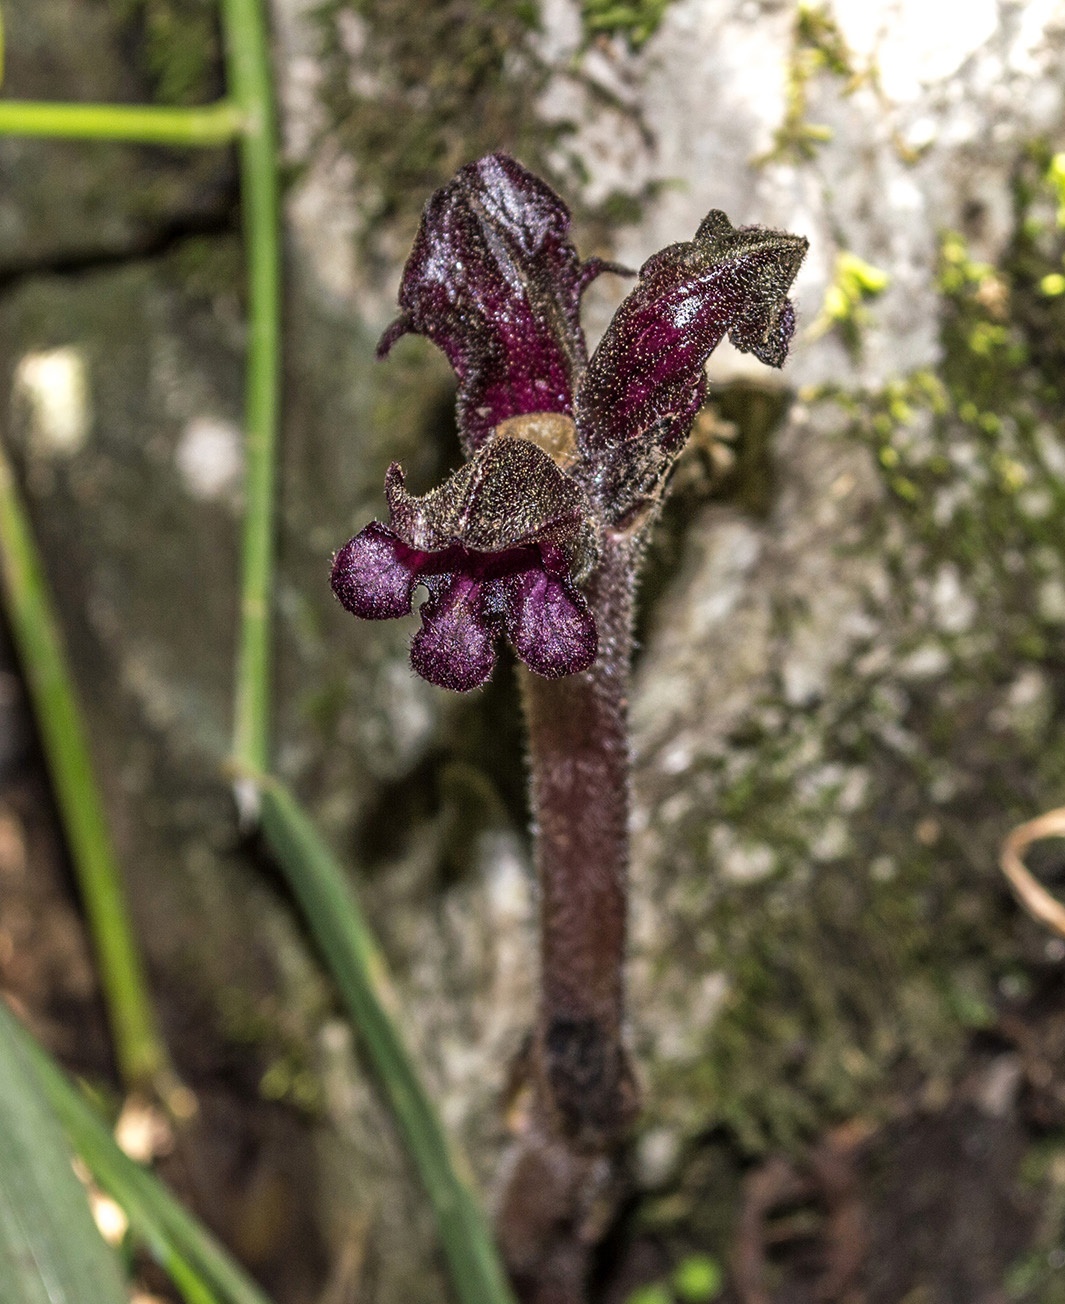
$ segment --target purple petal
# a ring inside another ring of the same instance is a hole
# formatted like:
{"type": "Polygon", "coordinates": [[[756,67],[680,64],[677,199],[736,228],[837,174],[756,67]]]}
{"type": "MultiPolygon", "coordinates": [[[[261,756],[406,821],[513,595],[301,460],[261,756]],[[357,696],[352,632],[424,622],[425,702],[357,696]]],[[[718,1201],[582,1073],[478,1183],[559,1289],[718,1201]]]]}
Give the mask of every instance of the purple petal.
{"type": "Polygon", "coordinates": [[[483,583],[460,575],[426,580],[432,596],[421,606],[422,627],[414,637],[411,648],[411,664],[418,674],[437,686],[458,691],[468,691],[481,685],[488,679],[495,662],[494,637],[490,614],[485,610],[483,583]]]}
{"type": "Polygon", "coordinates": [[[505,579],[509,600],[506,618],[506,632],[518,655],[532,671],[547,678],[554,678],[586,670],[595,660],[598,648],[595,620],[583,596],[569,581],[538,570],[530,570],[505,579]]]}
{"type": "Polygon", "coordinates": [[[599,263],[583,268],[568,238],[569,210],[547,185],[506,155],[492,154],[464,168],[428,201],[398,295],[403,314],[384,336],[378,351],[383,355],[401,335],[411,331],[427,336],[444,351],[459,377],[458,422],[468,451],[474,451],[501,420],[540,411],[571,414],[574,383],[586,360],[586,348],[579,322],[579,299],[586,282],[608,266],[599,263]]]}
{"type": "Polygon", "coordinates": [[[336,555],[332,571],[332,587],[337,598],[348,611],[360,618],[385,619],[410,614],[414,587],[417,583],[421,554],[407,546],[386,527],[374,521],[347,543],[336,555]]]}
{"type": "Polygon", "coordinates": [[[730,329],[730,341],[742,351],[750,352],[763,363],[778,368],[782,367],[787,357],[791,340],[795,329],[795,316],[794,305],[790,299],[785,299],[781,307],[775,324],[766,329],[762,327],[756,314],[750,323],[751,333],[747,335],[747,325],[740,321],[730,329]]]}
{"type": "Polygon", "coordinates": [[[652,494],[686,437],[703,396],[705,360],[728,331],[735,346],[774,366],[782,365],[794,327],[794,312],[786,295],[808,248],[805,238],[757,228],[734,229],[722,212],[709,213],[692,242],[670,246],[650,259],[641,270],[640,281],[620,307],[589,364],[577,396],[577,422],[584,455],[604,469],[601,489],[616,521],[644,495],[652,494]]]}

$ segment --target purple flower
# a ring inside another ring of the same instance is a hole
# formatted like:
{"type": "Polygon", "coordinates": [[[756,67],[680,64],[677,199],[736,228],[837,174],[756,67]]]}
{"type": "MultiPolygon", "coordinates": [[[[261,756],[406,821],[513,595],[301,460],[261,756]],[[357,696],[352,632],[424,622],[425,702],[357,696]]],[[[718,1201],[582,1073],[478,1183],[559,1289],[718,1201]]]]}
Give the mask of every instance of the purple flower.
{"type": "Polygon", "coordinates": [[[569,210],[546,184],[505,155],[495,153],[467,166],[429,200],[402,281],[398,302],[404,311],[383,336],[377,355],[385,356],[397,339],[410,332],[424,334],[444,351],[459,377],[458,424],[467,451],[474,452],[503,419],[527,413],[553,412],[571,415],[575,384],[588,359],[579,319],[580,296],[586,285],[604,270],[622,270],[595,258],[582,265],[568,238],[569,210]]]}
{"type": "Polygon", "coordinates": [[[735,345],[774,367],[783,364],[794,328],[794,311],[786,296],[807,248],[803,238],[757,228],[734,229],[722,212],[711,212],[691,242],[668,247],[647,262],[589,363],[579,320],[581,291],[600,271],[621,269],[594,259],[582,264],[568,239],[569,210],[545,184],[505,155],[491,155],[467,167],[429,200],[398,295],[403,312],[381,340],[382,356],[403,333],[423,333],[445,352],[458,375],[458,423],[469,460],[440,487],[418,498],[405,491],[401,468],[393,463],[386,480],[390,524],[372,523],[340,550],[333,565],[333,590],[349,612],[379,620],[411,613],[415,586],[428,590],[411,653],[414,670],[434,684],[462,691],[484,684],[494,664],[496,640],[505,635],[528,668],[548,678],[583,671],[598,653],[595,620],[578,585],[593,571],[604,531],[638,533],[654,517],[667,477],[705,394],[705,359],[727,332],[735,345]]]}
{"type": "MultiPolygon", "coordinates": [[[[422,582],[430,596],[421,609],[422,627],[412,643],[412,663],[420,675],[439,686],[464,691],[483,684],[494,667],[496,637],[504,632],[524,662],[540,675],[555,677],[587,668],[596,659],[597,641],[594,620],[576,583],[595,563],[595,539],[586,495],[527,434],[519,438],[500,431],[439,488],[419,498],[404,489],[402,469],[394,462],[385,478],[391,525],[370,524],[337,554],[333,569],[333,591],[349,611],[364,618],[387,618],[411,613],[414,587],[422,582]]],[[[554,420],[573,428],[567,417],[554,420]]]]}
{"type": "Polygon", "coordinates": [[[641,269],[639,283],[621,304],[582,378],[576,399],[582,454],[596,472],[603,515],[615,524],[658,501],[664,476],[679,453],[706,394],[705,361],[727,332],[734,346],[777,368],[784,364],[795,325],[794,307],[786,295],[808,248],[806,239],[760,228],[733,228],[724,213],[714,210],[703,220],[692,242],[671,245],[648,260],[641,269]]]}

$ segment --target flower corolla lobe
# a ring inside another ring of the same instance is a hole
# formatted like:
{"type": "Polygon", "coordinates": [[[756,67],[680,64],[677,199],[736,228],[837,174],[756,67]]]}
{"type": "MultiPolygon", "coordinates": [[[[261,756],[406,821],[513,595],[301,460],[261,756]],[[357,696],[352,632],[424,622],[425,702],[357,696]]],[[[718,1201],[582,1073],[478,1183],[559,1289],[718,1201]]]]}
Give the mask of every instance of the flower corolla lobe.
{"type": "Polygon", "coordinates": [[[575,380],[588,359],[578,313],[583,288],[608,265],[596,260],[582,265],[568,237],[570,214],[563,201],[543,182],[504,154],[493,154],[467,166],[429,200],[402,279],[399,297],[402,313],[383,338],[378,353],[383,356],[404,333],[422,333],[444,351],[460,380],[457,401],[459,430],[468,452],[476,451],[500,422],[512,416],[546,412],[571,413],[575,380]]]}

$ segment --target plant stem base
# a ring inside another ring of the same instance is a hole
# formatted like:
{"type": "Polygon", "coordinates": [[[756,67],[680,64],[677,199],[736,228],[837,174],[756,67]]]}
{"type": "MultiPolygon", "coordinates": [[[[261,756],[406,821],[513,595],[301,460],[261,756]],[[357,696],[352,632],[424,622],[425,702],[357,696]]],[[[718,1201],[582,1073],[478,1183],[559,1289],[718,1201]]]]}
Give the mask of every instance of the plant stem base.
{"type": "Polygon", "coordinates": [[[639,1107],[635,1082],[622,1038],[629,843],[630,763],[627,714],[632,638],[633,589],[638,546],[629,536],[609,535],[586,590],[600,637],[597,663],[583,673],[551,681],[522,671],[522,691],[529,731],[532,801],[540,900],[541,997],[537,1020],[521,1072],[527,1100],[505,1179],[498,1224],[503,1250],[522,1298],[533,1304],[581,1304],[591,1252],[608,1224],[620,1193],[618,1156],[639,1107]]]}

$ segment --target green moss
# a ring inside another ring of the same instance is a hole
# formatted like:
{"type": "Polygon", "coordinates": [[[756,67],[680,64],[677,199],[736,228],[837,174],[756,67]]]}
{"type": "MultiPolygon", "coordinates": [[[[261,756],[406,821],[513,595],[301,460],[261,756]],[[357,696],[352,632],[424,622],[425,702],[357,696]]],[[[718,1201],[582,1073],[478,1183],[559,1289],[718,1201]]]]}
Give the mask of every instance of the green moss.
{"type": "Polygon", "coordinates": [[[682,1258],[670,1275],[668,1281],[652,1282],[640,1287],[627,1296],[625,1304],[708,1304],[719,1297],[724,1287],[724,1272],[717,1260],[703,1253],[689,1253],[682,1258]]]}
{"type": "Polygon", "coordinates": [[[633,50],[639,50],[658,28],[672,0],[582,0],[581,11],[582,23],[589,38],[599,35],[621,36],[633,50]]]}
{"type": "Polygon", "coordinates": [[[221,56],[219,37],[217,0],[109,0],[122,21],[138,32],[147,69],[153,81],[156,98],[166,104],[193,104],[203,102],[219,93],[221,56]]]}
{"type": "Polygon", "coordinates": [[[177,245],[161,268],[162,273],[179,286],[184,294],[195,301],[216,301],[223,296],[230,297],[237,312],[243,315],[246,295],[246,271],[241,241],[237,234],[190,237],[177,245]]]}
{"type": "Polygon", "coordinates": [[[821,146],[832,138],[831,128],[811,122],[807,119],[810,82],[825,73],[846,81],[846,92],[854,89],[860,81],[852,56],[827,4],[813,5],[801,0],[796,11],[792,48],[786,68],[785,118],[775,134],[773,148],[754,162],[758,164],[781,160],[804,161],[813,158],[821,146]]]}
{"type": "MultiPolygon", "coordinates": [[[[588,177],[580,156],[565,147],[575,125],[566,121],[545,123],[536,108],[555,69],[548,66],[539,51],[540,9],[534,0],[444,0],[428,6],[420,0],[327,0],[316,10],[324,75],[321,97],[330,131],[356,164],[355,198],[359,216],[358,240],[364,257],[376,254],[389,265],[408,244],[427,197],[467,162],[493,150],[504,149],[544,177],[568,200],[581,227],[583,252],[605,251],[616,227],[638,221],[660,186],[615,191],[593,207],[581,205],[580,196],[588,177]]],[[[628,111],[604,91],[584,86],[614,112],[628,111]]]]}
{"type": "Polygon", "coordinates": [[[626,1304],[673,1304],[673,1297],[667,1286],[661,1283],[653,1283],[639,1288],[627,1297],[626,1304]]]}
{"type": "MultiPolygon", "coordinates": [[[[927,760],[933,749],[923,742],[909,761],[901,761],[886,740],[901,725],[923,740],[929,731],[927,702],[900,709],[875,695],[861,678],[841,670],[813,720],[810,711],[772,705],[773,731],[732,745],[729,757],[693,781],[718,820],[740,841],[747,837],[774,848],[777,868],[756,882],[706,876],[707,834],[702,800],[678,838],[677,881],[697,885],[671,905],[685,947],[696,935],[707,966],[728,976],[725,1002],[704,1040],[696,1035],[689,1058],[655,1064],[655,1098],[682,1106],[673,1122],[685,1128],[688,1116],[725,1128],[745,1154],[802,1147],[833,1121],[882,1109],[888,1082],[901,1062],[931,1078],[949,1075],[961,1058],[969,1029],[985,1025],[994,1000],[993,979],[1003,926],[1001,897],[970,881],[965,813],[930,802],[927,760]],[[848,840],[834,847],[822,836],[831,821],[845,818],[848,840]],[[939,822],[934,830],[923,824],[931,803],[939,822]],[[866,780],[854,794],[853,776],[866,780]],[[863,849],[857,863],[849,845],[863,849]]],[[[955,729],[948,755],[958,763],[973,751],[972,733],[955,729]]]]}
{"type": "Polygon", "coordinates": [[[674,188],[675,183],[668,181],[650,181],[631,191],[617,189],[610,191],[601,201],[591,204],[580,199],[580,190],[587,178],[584,168],[578,159],[573,159],[572,182],[576,188],[571,191],[563,184],[563,192],[576,197],[576,201],[570,204],[579,228],[578,248],[583,252],[612,250],[615,234],[620,228],[638,224],[643,220],[649,205],[653,204],[664,191],[674,188]]]}
{"type": "MultiPolygon", "coordinates": [[[[1057,524],[1065,507],[1065,483],[1060,474],[1062,376],[1065,370],[1065,299],[1049,298],[1039,289],[1052,268],[1060,266],[1065,238],[1056,221],[1057,199],[1052,161],[1045,151],[1033,149],[1021,163],[1016,182],[1016,231],[1000,268],[973,261],[962,236],[949,231],[942,236],[938,277],[941,300],[942,361],[935,375],[921,371],[872,392],[819,391],[849,414],[849,434],[871,448],[890,496],[886,513],[900,516],[908,544],[921,544],[920,565],[927,569],[952,562],[965,577],[966,589],[997,632],[984,651],[984,672],[1007,673],[1012,666],[1045,659],[1060,640],[1060,616],[1039,596],[1065,578],[1065,541],[1057,524]]],[[[884,537],[885,521],[870,522],[870,539],[884,537]]]]}
{"type": "Polygon", "coordinates": [[[1062,407],[1065,392],[1065,294],[1047,294],[1047,280],[1061,276],[1065,266],[1065,154],[1052,154],[1045,145],[1036,143],[1021,162],[1015,178],[1016,230],[1004,265],[1010,286],[1011,319],[1022,340],[1040,381],[1039,396],[1047,408],[1062,407]]]}
{"type": "Polygon", "coordinates": [[[1065,228],[1065,152],[1060,152],[1052,156],[1046,164],[1046,180],[1053,189],[1057,199],[1057,226],[1065,228]]]}
{"type": "Polygon", "coordinates": [[[855,357],[860,353],[861,333],[868,320],[867,303],[881,294],[888,287],[890,276],[847,250],[838,253],[832,279],[827,289],[820,313],[812,328],[817,335],[835,329],[850,354],[855,357]]]}
{"type": "Polygon", "coordinates": [[[1005,1282],[1006,1297],[1021,1304],[1065,1304],[1065,1255],[1061,1252],[1065,1238],[1065,1134],[1053,1131],[1029,1150],[1024,1162],[1022,1181],[1038,1199],[1041,1213],[1033,1243],[1011,1267],[1005,1282]]]}
{"type": "MultiPolygon", "coordinates": [[[[241,1049],[258,1074],[258,1090],[263,1099],[287,1103],[307,1114],[316,1115],[323,1109],[323,1088],[311,1060],[312,1048],[305,1028],[297,1027],[292,1014],[282,1003],[270,996],[254,1001],[244,989],[230,988],[220,990],[217,996],[220,1033],[224,1040],[241,1049]]],[[[313,1012],[320,1015],[324,1012],[319,1008],[313,1012]]]]}
{"type": "Polygon", "coordinates": [[[724,1272],[716,1259],[704,1254],[689,1254],[679,1263],[671,1276],[671,1284],[676,1297],[685,1304],[707,1304],[719,1296],[724,1286],[724,1272]]]}
{"type": "MultiPolygon", "coordinates": [[[[717,759],[704,761],[686,777],[692,804],[670,824],[669,880],[657,885],[678,951],[725,978],[724,1004],[676,1055],[647,1058],[666,1123],[684,1135],[716,1128],[738,1155],[802,1147],[837,1120],[886,1111],[899,1076],[949,1083],[975,1032],[993,1025],[1001,994],[1024,985],[1019,914],[999,883],[996,848],[1006,828],[1059,801],[1065,781],[1065,657],[1060,650],[1065,613],[1065,424],[1062,419],[1062,300],[1040,293],[1041,280],[1063,264],[1057,183],[1049,151],[1032,150],[1018,168],[1016,233],[997,268],[975,262],[960,235],[943,235],[939,268],[942,362],[869,391],[826,389],[802,397],[842,415],[840,438],[869,450],[885,492],[841,546],[844,563],[870,572],[870,633],[816,701],[795,706],[770,686],[717,759]]],[[[804,613],[781,610],[774,617],[783,640],[804,613]]],[[[661,1206],[688,1220],[692,1208],[666,1192],[661,1206]]]]}
{"type": "Polygon", "coordinates": [[[329,0],[317,10],[325,73],[323,100],[331,126],[336,130],[341,144],[356,160],[364,242],[380,223],[400,222],[404,242],[428,195],[465,163],[490,149],[507,148],[533,166],[542,163],[544,151],[560,129],[545,129],[537,119],[533,107],[548,75],[530,39],[538,28],[538,9],[530,0],[443,0],[428,7],[420,0],[329,0]]]}

